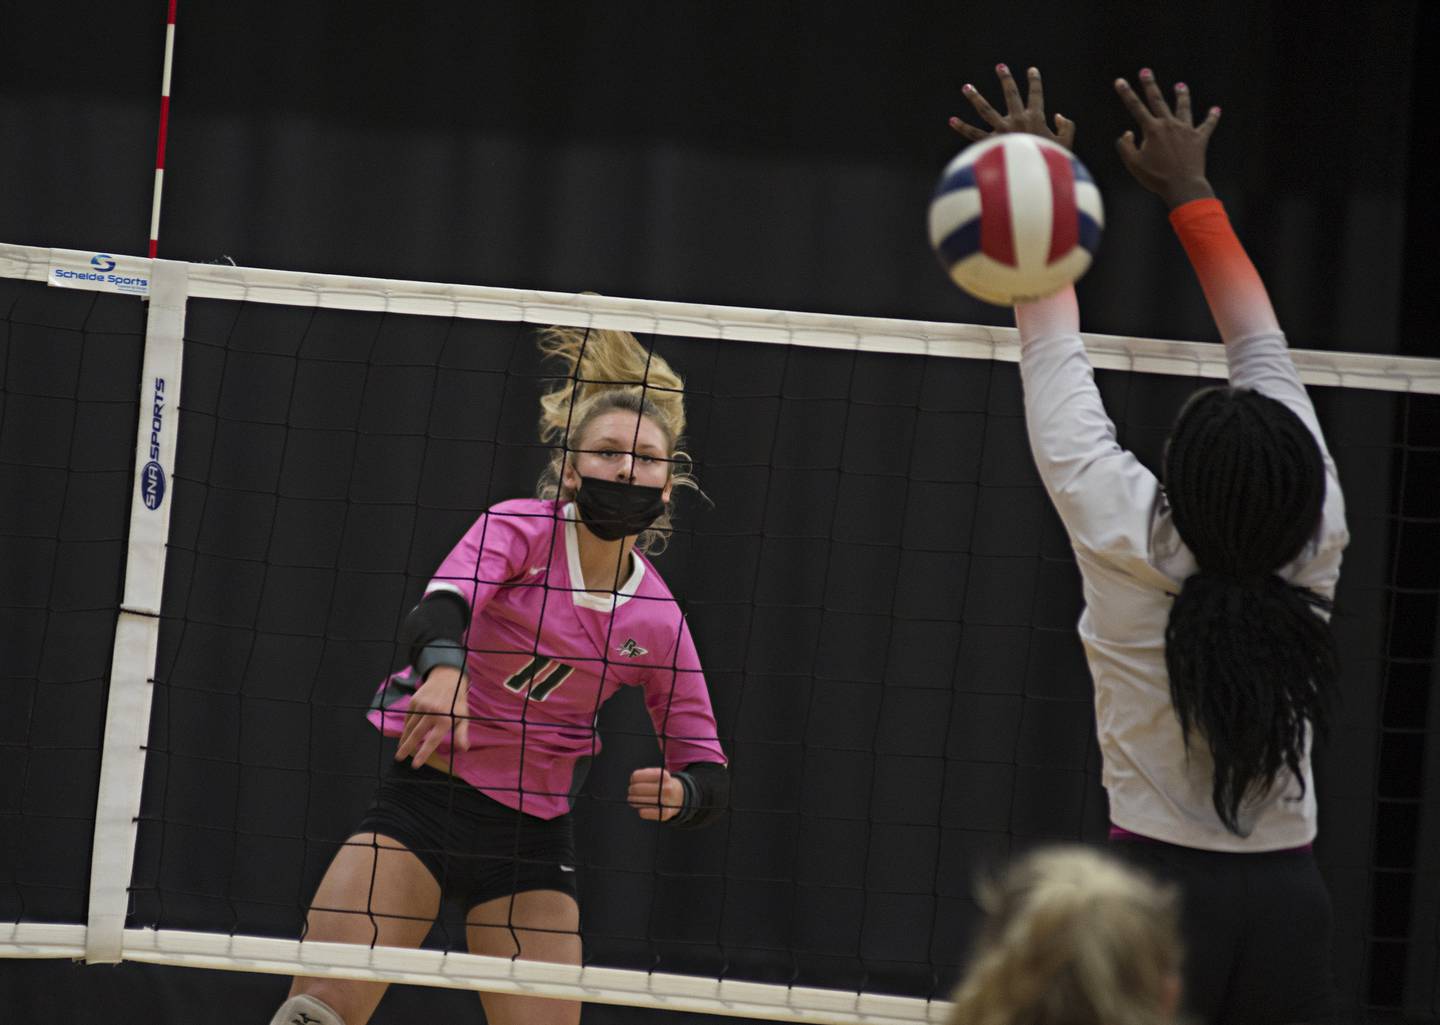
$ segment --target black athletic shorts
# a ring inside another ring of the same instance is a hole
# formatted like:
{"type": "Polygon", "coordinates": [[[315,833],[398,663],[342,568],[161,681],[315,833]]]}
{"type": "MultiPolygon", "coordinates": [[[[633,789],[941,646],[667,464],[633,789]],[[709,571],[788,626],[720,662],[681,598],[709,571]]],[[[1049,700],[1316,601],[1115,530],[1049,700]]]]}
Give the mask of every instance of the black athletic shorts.
{"type": "Polygon", "coordinates": [[[1161,880],[1179,884],[1182,894],[1182,932],[1185,945],[1184,996],[1187,1009],[1211,1025],[1275,1025],[1334,1022],[1336,1011],[1331,948],[1332,914],[1329,895],[1310,850],[1248,854],[1206,851],[1140,839],[1112,839],[1111,850],[1161,880]]]}
{"type": "Polygon", "coordinates": [[[423,862],[440,885],[443,899],[459,902],[466,910],[489,900],[531,890],[557,890],[577,897],[572,817],[568,814],[547,820],[514,810],[488,797],[464,781],[427,766],[412,770],[408,762],[394,762],[382,780],[374,802],[354,832],[382,834],[400,842],[423,862]]]}

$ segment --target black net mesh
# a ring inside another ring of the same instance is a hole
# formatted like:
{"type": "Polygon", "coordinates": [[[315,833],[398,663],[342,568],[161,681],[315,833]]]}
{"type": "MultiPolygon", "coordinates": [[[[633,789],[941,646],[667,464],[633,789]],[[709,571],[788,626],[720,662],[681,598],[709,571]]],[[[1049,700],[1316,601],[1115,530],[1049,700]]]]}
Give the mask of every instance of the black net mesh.
{"type": "MultiPolygon", "coordinates": [[[[1027,452],[1017,371],[1012,364],[640,334],[686,377],[688,444],[706,500],[681,492],[675,534],[655,563],[689,618],[732,769],[732,807],[713,827],[688,833],[641,822],[624,800],[629,771],[660,759],[640,694],[623,690],[598,717],[605,748],[575,809],[585,963],[944,998],[975,930],[975,874],[1038,842],[1105,838],[1089,676],[1074,627],[1082,599],[1072,555],[1027,452]]],[[[378,683],[406,661],[396,631],[444,555],[485,507],[531,493],[549,451],[536,442],[537,394],[551,379],[538,360],[533,326],[193,300],[188,305],[179,448],[153,716],[132,892],[132,925],[295,938],[325,866],[366,809],[393,751],[363,717],[378,683]]],[[[2,284],[5,657],[0,756],[12,784],[0,800],[0,900],[14,921],[83,921],[105,684],[124,556],[143,316],[138,300],[2,284]]],[[[1312,388],[1346,490],[1352,533],[1334,619],[1345,662],[1335,731],[1316,753],[1323,822],[1317,850],[1336,903],[1336,969],[1345,1008],[1435,999],[1436,857],[1434,641],[1440,578],[1440,410],[1435,396],[1312,388]]],[[[1199,381],[1105,370],[1096,375],[1122,441],[1153,468],[1176,410],[1199,381]]],[[[427,945],[465,950],[460,908],[447,907],[427,945]]]]}

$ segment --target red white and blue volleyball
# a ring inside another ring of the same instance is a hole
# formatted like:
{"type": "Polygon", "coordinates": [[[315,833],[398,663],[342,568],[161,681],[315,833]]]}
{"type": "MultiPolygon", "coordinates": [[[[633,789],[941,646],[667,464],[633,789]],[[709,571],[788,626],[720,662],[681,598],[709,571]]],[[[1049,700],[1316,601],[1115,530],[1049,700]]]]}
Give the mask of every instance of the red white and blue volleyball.
{"type": "Polygon", "coordinates": [[[1089,268],[1103,229],[1103,206],[1099,192],[1085,166],[1060,144],[1029,134],[1001,134],[966,148],[945,168],[928,210],[931,245],[955,283],[980,300],[1006,306],[1049,296],[1079,278],[1089,268]]]}

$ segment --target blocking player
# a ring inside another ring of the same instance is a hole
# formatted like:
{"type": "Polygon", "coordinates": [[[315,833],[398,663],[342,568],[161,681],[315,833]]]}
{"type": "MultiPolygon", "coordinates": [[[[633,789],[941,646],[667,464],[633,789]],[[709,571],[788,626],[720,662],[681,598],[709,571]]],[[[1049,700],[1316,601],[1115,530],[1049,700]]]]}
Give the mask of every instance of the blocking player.
{"type": "MultiPolygon", "coordinates": [[[[1206,177],[1206,149],[1221,112],[1213,107],[1197,125],[1186,85],[1176,84],[1172,109],[1148,68],[1140,72],[1140,94],[1121,78],[1114,87],[1139,128],[1119,137],[1119,156],[1136,181],[1164,201],[1225,343],[1230,386],[1204,389],[1186,402],[1169,437],[1159,478],[1118,443],[1085,355],[1074,288],[1016,308],[1028,435],[1037,467],[1069,535],[1081,574],[1085,606],[1078,625],[1095,685],[1097,723],[1115,848],[1155,874],[1182,884],[1186,991],[1192,1008],[1208,1021],[1258,1025],[1329,1020],[1335,1009],[1330,960],[1331,908],[1310,846],[1318,831],[1310,746],[1338,677],[1329,617],[1348,534],[1340,484],[1309,398],[1294,365],[1268,295],[1206,177]]],[[[1007,113],[1001,114],[970,86],[964,92],[992,131],[1032,131],[1068,145],[1075,126],[1058,117],[1047,127],[1038,70],[1030,69],[1028,102],[1003,64],[998,70],[1007,113]]],[[[951,126],[971,140],[991,134],[953,118],[951,126]]]]}

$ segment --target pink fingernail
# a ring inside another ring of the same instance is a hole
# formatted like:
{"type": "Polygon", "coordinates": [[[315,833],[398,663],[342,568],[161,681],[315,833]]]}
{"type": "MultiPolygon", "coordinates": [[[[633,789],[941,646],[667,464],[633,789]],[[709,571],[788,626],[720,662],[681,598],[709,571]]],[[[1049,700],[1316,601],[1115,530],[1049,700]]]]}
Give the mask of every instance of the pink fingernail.
{"type": "Polygon", "coordinates": [[[1184,82],[1180,82],[1175,84],[1175,90],[1178,92],[1182,92],[1187,90],[1187,86],[1184,82]]]}
{"type": "Polygon", "coordinates": [[[1144,80],[1148,80],[1153,77],[1153,73],[1151,69],[1147,68],[1142,68],[1140,72],[1140,77],[1144,80]]]}
{"type": "Polygon", "coordinates": [[[1211,108],[1210,113],[1217,116],[1221,113],[1221,109],[1218,105],[1211,108]]]}
{"type": "Polygon", "coordinates": [[[1007,65],[1003,63],[999,63],[996,67],[997,73],[1004,74],[1009,74],[1009,70],[1007,65]]]}
{"type": "Polygon", "coordinates": [[[967,83],[962,86],[962,92],[968,94],[974,92],[974,88],[972,84],[967,83]]]}

